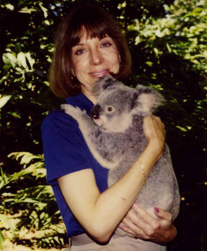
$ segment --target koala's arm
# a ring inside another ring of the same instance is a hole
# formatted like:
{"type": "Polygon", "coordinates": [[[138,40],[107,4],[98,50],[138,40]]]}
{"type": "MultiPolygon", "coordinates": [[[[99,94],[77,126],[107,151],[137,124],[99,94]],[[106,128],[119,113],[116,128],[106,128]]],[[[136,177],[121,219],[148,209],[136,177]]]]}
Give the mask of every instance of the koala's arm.
{"type": "Polygon", "coordinates": [[[76,107],[73,106],[68,104],[63,104],[65,105],[61,105],[61,107],[65,112],[67,114],[77,121],[80,129],[84,137],[85,137],[88,135],[92,135],[92,132],[94,132],[94,134],[98,133],[99,129],[93,122],[88,115],[87,115],[85,110],[81,110],[80,108],[76,107]]]}
{"type": "Polygon", "coordinates": [[[102,131],[92,120],[86,113],[86,112],[81,110],[77,107],[74,107],[70,105],[66,104],[61,106],[65,111],[66,113],[72,117],[77,121],[82,134],[91,152],[94,157],[103,167],[110,168],[114,165],[112,159],[114,156],[107,160],[106,157],[110,151],[109,152],[109,147],[113,141],[110,136],[108,137],[107,138],[107,134],[102,131]]]}
{"type": "Polygon", "coordinates": [[[64,104],[66,105],[62,105],[61,108],[64,109],[65,113],[71,116],[72,118],[76,120],[78,124],[82,134],[88,145],[89,146],[91,146],[93,141],[96,140],[97,135],[101,134],[101,130],[100,129],[91,119],[86,113],[86,111],[83,111],[79,109],[81,108],[70,106],[72,105],[64,104]]]}

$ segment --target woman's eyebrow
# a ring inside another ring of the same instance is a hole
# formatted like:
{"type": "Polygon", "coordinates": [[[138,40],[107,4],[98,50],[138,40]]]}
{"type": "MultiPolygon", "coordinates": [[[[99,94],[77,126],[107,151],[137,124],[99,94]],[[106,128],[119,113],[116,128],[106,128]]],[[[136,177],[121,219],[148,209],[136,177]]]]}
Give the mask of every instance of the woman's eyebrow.
{"type": "Polygon", "coordinates": [[[78,43],[73,46],[74,47],[79,46],[83,46],[85,44],[83,43],[78,43]]]}
{"type": "MultiPolygon", "coordinates": [[[[101,38],[99,38],[99,41],[106,39],[112,39],[110,36],[106,35],[105,37],[101,38]]],[[[83,46],[86,44],[84,43],[80,42],[76,44],[72,47],[79,46],[83,46]]]]}

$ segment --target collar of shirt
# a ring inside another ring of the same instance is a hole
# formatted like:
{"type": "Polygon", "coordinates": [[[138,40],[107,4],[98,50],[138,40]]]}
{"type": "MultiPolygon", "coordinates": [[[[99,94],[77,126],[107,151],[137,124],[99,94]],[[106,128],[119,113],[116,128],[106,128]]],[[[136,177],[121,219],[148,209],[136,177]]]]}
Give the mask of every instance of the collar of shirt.
{"type": "Polygon", "coordinates": [[[87,114],[89,114],[94,104],[82,93],[78,94],[80,95],[74,96],[73,96],[66,98],[66,103],[71,105],[75,107],[79,107],[82,110],[86,110],[87,114]]]}

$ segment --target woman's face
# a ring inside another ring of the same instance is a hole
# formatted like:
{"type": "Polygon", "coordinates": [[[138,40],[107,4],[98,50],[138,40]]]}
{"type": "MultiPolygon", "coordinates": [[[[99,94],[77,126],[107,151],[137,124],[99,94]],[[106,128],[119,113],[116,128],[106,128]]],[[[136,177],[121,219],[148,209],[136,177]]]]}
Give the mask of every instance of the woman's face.
{"type": "Polygon", "coordinates": [[[83,30],[82,35],[80,41],[76,46],[72,47],[72,58],[73,70],[74,74],[79,81],[83,85],[81,86],[83,93],[90,92],[96,81],[100,78],[111,73],[118,73],[119,69],[120,61],[120,56],[117,48],[112,38],[108,36],[101,39],[97,38],[92,38],[88,37],[86,32],[87,31],[83,30]]]}

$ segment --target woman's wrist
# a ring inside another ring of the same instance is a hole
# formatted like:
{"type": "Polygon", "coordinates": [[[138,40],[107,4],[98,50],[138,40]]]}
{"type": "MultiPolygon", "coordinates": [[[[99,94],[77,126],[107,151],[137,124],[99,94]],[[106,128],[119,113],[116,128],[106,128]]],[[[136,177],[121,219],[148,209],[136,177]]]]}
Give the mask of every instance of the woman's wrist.
{"type": "Polygon", "coordinates": [[[148,142],[146,149],[147,147],[148,149],[151,153],[152,157],[153,155],[155,159],[159,159],[163,152],[164,146],[164,141],[162,142],[159,140],[153,139],[149,141],[148,142]]]}

